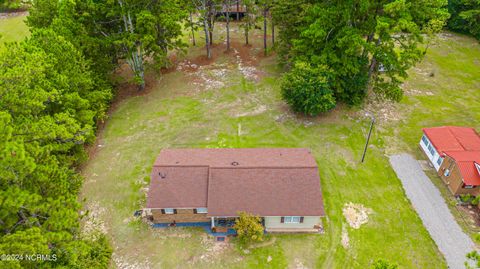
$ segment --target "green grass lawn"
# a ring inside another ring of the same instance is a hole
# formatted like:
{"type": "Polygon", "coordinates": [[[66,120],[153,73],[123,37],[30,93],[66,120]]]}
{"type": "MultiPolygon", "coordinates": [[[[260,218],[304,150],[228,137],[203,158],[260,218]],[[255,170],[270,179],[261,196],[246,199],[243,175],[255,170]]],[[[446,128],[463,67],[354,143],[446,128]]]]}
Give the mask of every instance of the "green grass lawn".
{"type": "MultiPolygon", "coordinates": [[[[88,208],[92,209],[100,227],[108,233],[114,247],[114,264],[121,266],[148,266],[155,268],[293,268],[301,265],[310,268],[367,268],[379,257],[398,263],[401,268],[446,268],[444,260],[405,196],[400,182],[391,168],[386,155],[393,152],[407,151],[420,156],[416,147],[423,126],[450,124],[469,125],[478,128],[479,109],[478,101],[480,48],[475,40],[445,33],[430,49],[425,60],[413,71],[405,86],[408,93],[401,103],[375,110],[379,121],[374,132],[365,163],[359,163],[370,121],[363,116],[364,110],[340,107],[328,114],[315,118],[299,117],[291,113],[279,95],[279,72],[274,57],[261,58],[260,44],[255,44],[249,51],[260,64],[253,65],[258,73],[258,80],[245,78],[245,62],[239,63],[236,55],[219,53],[216,63],[201,67],[201,73],[190,73],[177,70],[159,76],[152,90],[147,94],[126,99],[118,104],[99,135],[96,151],[82,170],[85,181],[82,195],[88,208]],[[163,147],[306,147],[311,149],[318,161],[327,217],[324,219],[325,235],[277,235],[274,244],[244,252],[233,246],[218,250],[200,229],[153,229],[132,217],[134,210],[142,208],[145,202],[144,187],[148,187],[148,178],[153,161],[163,147]],[[368,222],[359,229],[347,228],[350,246],[346,248],[341,245],[342,226],[347,227],[341,210],[347,202],[360,203],[373,210],[368,222]]],[[[203,48],[192,48],[188,58],[203,53],[203,48]]],[[[217,39],[223,37],[223,33],[217,33],[217,39]]]]}
{"type": "Polygon", "coordinates": [[[16,16],[12,17],[4,18],[0,19],[0,43],[15,41],[21,41],[26,37],[30,35],[29,29],[28,28],[24,21],[27,16],[16,16]]]}
{"type": "MultiPolygon", "coordinates": [[[[410,72],[410,77],[404,87],[409,93],[398,106],[402,120],[388,126],[388,131],[384,132],[389,142],[388,146],[393,152],[407,151],[413,154],[419,159],[427,159],[417,147],[422,132],[420,128],[434,126],[449,125],[470,126],[480,131],[480,108],[478,101],[480,85],[480,43],[468,37],[449,33],[442,33],[437,39],[433,48],[429,50],[425,60],[410,72]]],[[[473,238],[480,230],[464,211],[457,210],[455,199],[433,169],[427,173],[446,200],[453,214],[462,228],[473,238]]]]}

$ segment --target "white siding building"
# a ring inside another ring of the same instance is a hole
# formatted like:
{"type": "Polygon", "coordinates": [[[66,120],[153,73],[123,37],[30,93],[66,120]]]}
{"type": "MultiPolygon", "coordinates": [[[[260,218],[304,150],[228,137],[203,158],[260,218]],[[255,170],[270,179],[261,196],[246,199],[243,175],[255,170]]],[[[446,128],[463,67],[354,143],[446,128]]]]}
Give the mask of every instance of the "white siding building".
{"type": "Polygon", "coordinates": [[[437,171],[438,171],[443,161],[443,157],[438,153],[438,151],[433,145],[425,133],[423,135],[420,141],[420,146],[423,150],[436,170],[437,171]]]}

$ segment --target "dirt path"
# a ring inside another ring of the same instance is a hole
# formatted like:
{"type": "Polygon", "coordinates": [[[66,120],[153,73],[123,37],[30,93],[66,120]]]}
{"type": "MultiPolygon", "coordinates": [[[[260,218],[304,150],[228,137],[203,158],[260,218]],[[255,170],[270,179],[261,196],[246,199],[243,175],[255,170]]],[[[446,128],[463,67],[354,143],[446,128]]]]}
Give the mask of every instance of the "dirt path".
{"type": "Polygon", "coordinates": [[[12,17],[22,16],[26,16],[28,15],[28,11],[20,11],[18,12],[0,12],[0,19],[4,19],[12,17]]]}

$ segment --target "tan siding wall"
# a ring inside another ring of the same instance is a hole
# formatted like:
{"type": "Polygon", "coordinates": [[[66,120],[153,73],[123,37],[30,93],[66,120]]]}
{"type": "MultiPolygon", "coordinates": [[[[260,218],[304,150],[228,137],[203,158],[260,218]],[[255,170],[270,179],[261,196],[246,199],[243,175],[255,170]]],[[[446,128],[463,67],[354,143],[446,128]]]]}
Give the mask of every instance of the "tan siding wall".
{"type": "Polygon", "coordinates": [[[209,217],[208,218],[206,213],[202,214],[195,214],[193,209],[177,209],[177,214],[163,214],[161,213],[161,209],[153,209],[151,210],[153,217],[154,224],[155,223],[171,223],[174,221],[178,223],[191,222],[210,222],[210,218],[209,217]]]}
{"type": "Polygon", "coordinates": [[[315,224],[320,224],[320,217],[318,216],[305,216],[304,219],[303,223],[298,223],[294,224],[290,223],[281,223],[281,217],[265,217],[265,226],[267,229],[270,228],[313,228],[315,224]]]}
{"type": "Polygon", "coordinates": [[[452,194],[456,195],[465,194],[469,194],[477,196],[480,192],[480,188],[468,189],[462,188],[463,183],[461,174],[454,160],[450,157],[446,156],[439,170],[438,169],[438,174],[447,185],[452,194]],[[444,174],[446,169],[450,169],[450,174],[447,178],[444,174]]]}

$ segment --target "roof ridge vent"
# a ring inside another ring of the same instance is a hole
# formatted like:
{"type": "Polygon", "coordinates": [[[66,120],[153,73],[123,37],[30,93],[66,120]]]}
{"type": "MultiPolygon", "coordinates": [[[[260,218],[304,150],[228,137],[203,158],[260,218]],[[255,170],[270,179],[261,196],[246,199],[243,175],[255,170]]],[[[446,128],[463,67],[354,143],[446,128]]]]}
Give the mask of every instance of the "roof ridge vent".
{"type": "Polygon", "coordinates": [[[234,161],[230,163],[232,164],[230,165],[234,166],[238,166],[240,164],[236,161],[234,161]]]}
{"type": "Polygon", "coordinates": [[[159,172],[158,175],[159,175],[161,179],[165,179],[167,175],[166,173],[159,172]]]}

